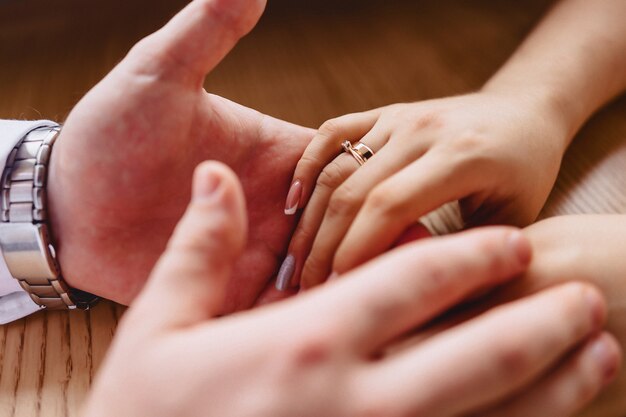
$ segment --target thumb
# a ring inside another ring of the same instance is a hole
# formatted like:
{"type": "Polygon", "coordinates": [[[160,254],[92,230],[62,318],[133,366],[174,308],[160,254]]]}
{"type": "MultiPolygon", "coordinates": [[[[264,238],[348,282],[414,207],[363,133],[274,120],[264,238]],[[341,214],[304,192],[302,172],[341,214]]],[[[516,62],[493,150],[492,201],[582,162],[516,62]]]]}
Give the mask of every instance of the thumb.
{"type": "Polygon", "coordinates": [[[138,43],[130,53],[127,60],[142,74],[146,73],[190,83],[194,86],[200,87],[204,78],[226,55],[234,47],[241,37],[245,36],[257,23],[265,8],[266,0],[194,0],[175,16],[161,29],[138,43]]]}
{"type": "Polygon", "coordinates": [[[186,326],[217,315],[221,310],[228,281],[231,277],[234,263],[244,248],[246,237],[246,216],[244,195],[237,177],[227,166],[216,162],[204,162],[196,168],[193,183],[192,199],[185,214],[178,224],[170,240],[167,248],[153,271],[146,287],[132,308],[141,311],[149,317],[148,321],[164,326],[186,326]]]}

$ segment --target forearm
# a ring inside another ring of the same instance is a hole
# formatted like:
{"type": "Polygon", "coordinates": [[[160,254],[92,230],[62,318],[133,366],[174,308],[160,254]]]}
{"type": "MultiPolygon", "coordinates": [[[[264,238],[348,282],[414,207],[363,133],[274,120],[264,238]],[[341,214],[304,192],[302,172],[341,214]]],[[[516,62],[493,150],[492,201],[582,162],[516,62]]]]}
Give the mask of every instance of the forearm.
{"type": "Polygon", "coordinates": [[[487,91],[520,94],[540,102],[548,112],[547,116],[562,124],[564,149],[568,146],[577,130],[595,111],[626,88],[626,2],[622,0],[564,0],[559,2],[507,63],[483,88],[487,91]]]}

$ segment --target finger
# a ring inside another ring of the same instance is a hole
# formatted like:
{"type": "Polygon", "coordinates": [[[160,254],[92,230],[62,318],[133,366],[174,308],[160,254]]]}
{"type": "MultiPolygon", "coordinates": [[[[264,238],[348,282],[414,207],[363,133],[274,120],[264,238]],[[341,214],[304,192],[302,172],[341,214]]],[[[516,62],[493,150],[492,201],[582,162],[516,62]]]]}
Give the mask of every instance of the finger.
{"type": "Polygon", "coordinates": [[[431,237],[433,236],[429,229],[425,225],[421,223],[417,223],[407,229],[406,229],[393,245],[394,248],[402,246],[413,242],[419,240],[431,237]]]}
{"type": "Polygon", "coordinates": [[[220,312],[224,299],[224,294],[235,261],[243,249],[246,237],[246,213],[243,192],[236,176],[228,167],[216,162],[205,162],[197,167],[194,177],[192,200],[186,212],[176,228],[165,252],[158,262],[149,280],[145,290],[137,302],[135,309],[152,316],[150,322],[162,326],[182,326],[214,316],[220,312]]]}
{"type": "Polygon", "coordinates": [[[600,329],[606,317],[606,306],[601,294],[595,288],[585,284],[571,283],[495,309],[467,323],[426,340],[417,347],[374,366],[368,376],[378,388],[376,392],[384,398],[393,398],[393,403],[408,405],[400,414],[405,416],[418,411],[420,415],[439,416],[457,415],[483,407],[515,392],[548,371],[567,353],[592,334],[600,329]],[[429,381],[429,390],[415,390],[421,381],[429,381]],[[402,383],[393,385],[407,388],[393,390],[388,388],[391,381],[398,381],[400,377],[402,383]],[[449,374],[451,369],[455,370],[453,379],[449,374]]]}
{"type": "Polygon", "coordinates": [[[279,270],[276,284],[276,288],[281,291],[291,287],[299,286],[299,280],[304,262],[311,249],[314,240],[322,220],[332,193],[341,183],[358,169],[358,165],[351,155],[341,154],[326,167],[318,179],[316,188],[305,209],[292,236],[288,249],[288,253],[279,270]]]}
{"type": "Polygon", "coordinates": [[[322,125],[299,161],[294,172],[294,177],[286,203],[285,214],[292,215],[300,208],[305,207],[313,191],[318,177],[322,171],[341,151],[341,143],[346,140],[353,142],[362,139],[374,126],[383,109],[377,109],[371,111],[351,114],[327,121],[322,125]]]}
{"type": "Polygon", "coordinates": [[[126,63],[132,65],[134,69],[141,73],[146,73],[188,83],[199,88],[206,74],[214,68],[235,45],[238,41],[254,27],[264,10],[266,0],[193,0],[161,29],[138,43],[130,53],[126,63]]]}
{"type": "MultiPolygon", "coordinates": [[[[412,142],[405,141],[393,146],[385,146],[369,161],[343,182],[332,194],[319,229],[315,235],[314,241],[303,268],[300,282],[301,288],[306,289],[324,282],[331,273],[331,269],[336,252],[371,190],[379,184],[402,169],[421,156],[425,151],[422,147],[413,145],[401,146],[402,143],[408,144],[412,142]]],[[[361,247],[352,249],[358,251],[361,247]]]]}
{"type": "Polygon", "coordinates": [[[528,390],[517,396],[514,399],[479,415],[483,417],[520,417],[537,416],[566,417],[571,416],[580,411],[594,399],[600,391],[616,377],[621,363],[621,350],[618,343],[614,337],[607,333],[603,333],[590,340],[554,371],[549,374],[542,380],[536,383],[528,390]]]}
{"type": "Polygon", "coordinates": [[[290,289],[283,291],[277,290],[275,286],[275,282],[272,282],[262,291],[255,303],[253,307],[259,307],[265,305],[274,303],[288,299],[297,294],[297,291],[294,289],[290,289]]]}
{"type": "Polygon", "coordinates": [[[434,152],[429,152],[421,158],[377,186],[369,193],[362,207],[336,252],[333,268],[338,274],[347,271],[389,249],[405,229],[424,215],[450,201],[458,200],[471,190],[473,178],[451,164],[449,158],[434,152]]]}
{"type": "Polygon", "coordinates": [[[386,343],[425,323],[455,305],[478,289],[498,285],[523,271],[527,266],[531,256],[530,244],[517,229],[495,227],[461,233],[449,237],[429,239],[406,245],[352,271],[332,284],[310,292],[316,302],[311,304],[311,317],[323,321],[323,312],[333,315],[328,319],[343,329],[343,336],[352,348],[368,356],[376,351],[386,343]]]}
{"type": "MultiPolygon", "coordinates": [[[[302,215],[290,242],[287,255],[279,271],[277,283],[277,289],[282,290],[290,286],[297,286],[304,262],[309,253],[323,219],[333,192],[360,167],[352,155],[342,153],[325,167],[317,179],[315,189],[302,215]]],[[[382,127],[377,126],[360,141],[368,146],[375,152],[382,148],[387,141],[387,137],[382,127]]]]}

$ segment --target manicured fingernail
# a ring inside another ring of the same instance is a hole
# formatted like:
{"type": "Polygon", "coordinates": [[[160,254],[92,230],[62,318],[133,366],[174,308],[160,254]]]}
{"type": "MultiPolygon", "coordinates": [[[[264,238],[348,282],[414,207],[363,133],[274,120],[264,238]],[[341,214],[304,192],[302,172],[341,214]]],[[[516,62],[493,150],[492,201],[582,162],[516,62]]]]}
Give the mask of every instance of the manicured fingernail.
{"type": "Polygon", "coordinates": [[[333,281],[338,279],[339,278],[339,274],[336,272],[334,272],[330,274],[328,278],[328,281],[333,281]]]}
{"type": "Polygon", "coordinates": [[[286,215],[294,215],[298,209],[303,189],[301,180],[295,180],[291,186],[288,194],[284,211],[286,215]]]}
{"type": "Polygon", "coordinates": [[[509,237],[509,244],[514,251],[517,255],[520,262],[524,265],[526,265],[530,262],[532,254],[531,248],[527,238],[523,234],[521,231],[514,231],[509,237]]]}
{"type": "Polygon", "coordinates": [[[290,254],[284,260],[282,264],[278,273],[276,284],[276,289],[280,291],[284,291],[288,289],[293,275],[295,270],[296,263],[295,257],[290,254]]]}
{"type": "Polygon", "coordinates": [[[614,347],[607,335],[602,335],[591,345],[591,354],[596,362],[601,367],[603,374],[603,381],[605,384],[611,382],[615,377],[619,368],[619,353],[615,351],[614,347]]]}

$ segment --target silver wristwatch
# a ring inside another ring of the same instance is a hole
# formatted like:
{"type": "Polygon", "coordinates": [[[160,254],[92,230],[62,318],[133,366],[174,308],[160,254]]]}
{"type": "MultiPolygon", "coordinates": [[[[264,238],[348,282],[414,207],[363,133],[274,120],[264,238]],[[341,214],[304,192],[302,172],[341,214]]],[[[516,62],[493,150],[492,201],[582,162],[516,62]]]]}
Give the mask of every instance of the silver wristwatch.
{"type": "Polygon", "coordinates": [[[98,300],[96,296],[70,288],[63,279],[49,232],[47,220],[46,183],[48,164],[53,144],[60,131],[60,127],[40,127],[31,131],[17,144],[8,157],[1,181],[1,199],[0,246],[7,266],[11,274],[37,305],[46,309],[87,309],[98,300]]]}

